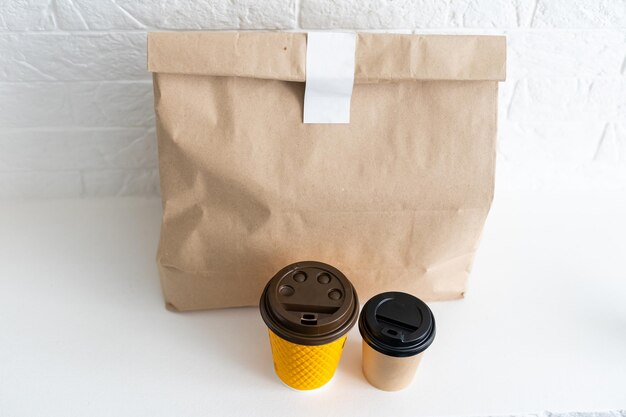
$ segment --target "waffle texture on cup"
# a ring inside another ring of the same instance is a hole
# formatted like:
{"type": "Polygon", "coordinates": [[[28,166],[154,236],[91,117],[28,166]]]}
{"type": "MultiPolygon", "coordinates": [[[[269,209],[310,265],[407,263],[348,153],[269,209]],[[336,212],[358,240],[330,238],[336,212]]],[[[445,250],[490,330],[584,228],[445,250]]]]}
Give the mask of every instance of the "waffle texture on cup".
{"type": "Polygon", "coordinates": [[[310,346],[292,343],[278,336],[270,330],[269,335],[275,369],[278,376],[286,385],[299,390],[311,390],[321,387],[331,380],[337,368],[346,339],[347,334],[330,343],[322,345],[310,346]]]}

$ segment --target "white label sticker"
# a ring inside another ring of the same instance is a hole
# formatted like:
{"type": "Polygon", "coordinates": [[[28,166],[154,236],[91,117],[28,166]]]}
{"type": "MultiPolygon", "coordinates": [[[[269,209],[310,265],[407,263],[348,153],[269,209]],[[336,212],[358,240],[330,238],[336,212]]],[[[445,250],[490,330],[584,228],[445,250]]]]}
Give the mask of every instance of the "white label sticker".
{"type": "Polygon", "coordinates": [[[307,34],[306,81],[304,101],[304,123],[333,124],[350,122],[350,104],[354,80],[356,37],[354,33],[311,32],[307,34]]]}

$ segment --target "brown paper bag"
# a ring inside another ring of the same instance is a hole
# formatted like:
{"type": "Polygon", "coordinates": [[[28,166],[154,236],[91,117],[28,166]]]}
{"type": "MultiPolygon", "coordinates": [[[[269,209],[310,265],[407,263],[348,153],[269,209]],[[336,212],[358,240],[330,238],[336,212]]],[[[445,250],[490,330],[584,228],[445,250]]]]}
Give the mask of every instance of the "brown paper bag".
{"type": "Polygon", "coordinates": [[[497,100],[497,82],[505,78],[505,38],[492,36],[427,36],[384,34],[357,34],[355,76],[349,124],[303,124],[306,41],[305,33],[150,33],[148,40],[148,66],[154,77],[163,217],[157,260],[167,306],[180,310],[256,305],[265,284],[283,266],[301,260],[317,260],[336,266],[352,280],[362,301],[379,292],[394,290],[409,292],[424,300],[442,300],[462,297],[478,241],[493,197],[497,100]]]}

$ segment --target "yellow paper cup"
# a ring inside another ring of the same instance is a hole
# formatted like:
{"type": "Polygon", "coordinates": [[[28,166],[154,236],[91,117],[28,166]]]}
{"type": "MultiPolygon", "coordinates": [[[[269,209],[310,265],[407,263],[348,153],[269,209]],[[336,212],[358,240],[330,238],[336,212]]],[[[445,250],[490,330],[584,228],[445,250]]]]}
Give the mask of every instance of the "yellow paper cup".
{"type": "Polygon", "coordinates": [[[319,388],[331,380],[337,368],[346,339],[346,335],[335,341],[327,344],[316,346],[309,346],[292,343],[282,338],[269,330],[269,334],[275,371],[279,378],[288,386],[300,390],[309,390],[319,388]]]}
{"type": "Polygon", "coordinates": [[[269,337],[276,374],[287,386],[300,390],[311,390],[321,387],[331,380],[337,368],[348,332],[357,321],[359,309],[357,294],[348,279],[337,268],[319,262],[307,261],[293,264],[282,269],[268,283],[261,297],[260,304],[261,315],[269,330],[269,337]]]}

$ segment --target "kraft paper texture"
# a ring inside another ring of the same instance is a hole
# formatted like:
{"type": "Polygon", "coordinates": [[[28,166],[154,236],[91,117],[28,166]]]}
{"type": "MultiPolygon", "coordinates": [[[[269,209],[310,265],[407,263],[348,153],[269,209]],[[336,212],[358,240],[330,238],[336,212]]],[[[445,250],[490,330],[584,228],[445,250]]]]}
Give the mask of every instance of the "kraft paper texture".
{"type": "Polygon", "coordinates": [[[386,355],[377,351],[371,347],[364,341],[362,341],[362,370],[365,377],[371,385],[385,391],[398,391],[410,385],[414,378],[419,365],[425,352],[409,357],[395,357],[386,355]]]}
{"type": "Polygon", "coordinates": [[[157,260],[166,302],[171,309],[187,310],[256,305],[266,282],[284,265],[303,260],[317,260],[336,266],[349,277],[363,301],[382,291],[405,291],[427,301],[462,298],[483,225],[493,198],[496,130],[497,82],[505,78],[505,38],[494,36],[429,36],[382,34],[357,34],[355,77],[349,124],[303,124],[306,41],[305,33],[213,32],[187,33],[150,33],[148,39],[148,65],[154,79],[163,217],[157,260]]]}

